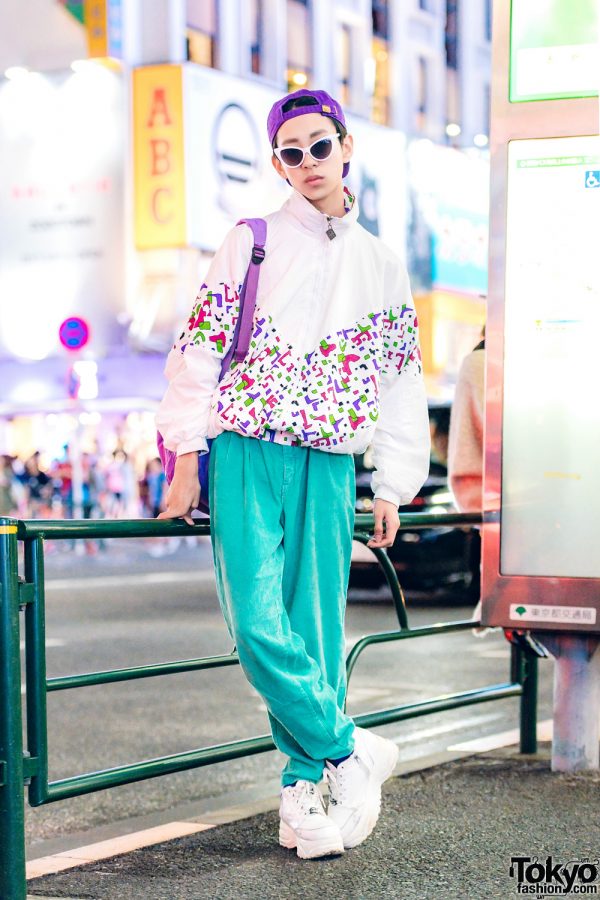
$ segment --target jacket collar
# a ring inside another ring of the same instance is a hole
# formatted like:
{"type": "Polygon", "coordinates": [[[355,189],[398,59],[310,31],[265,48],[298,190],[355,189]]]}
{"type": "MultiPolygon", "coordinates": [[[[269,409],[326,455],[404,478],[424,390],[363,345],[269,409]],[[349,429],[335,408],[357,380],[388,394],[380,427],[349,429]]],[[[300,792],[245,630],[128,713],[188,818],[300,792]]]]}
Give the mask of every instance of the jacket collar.
{"type": "MultiPolygon", "coordinates": [[[[295,224],[305,231],[324,235],[329,226],[328,216],[315,208],[298,190],[293,190],[292,194],[285,203],[282,209],[295,220],[295,224]]],[[[348,188],[344,186],[345,204],[348,212],[342,217],[331,217],[331,226],[336,234],[344,233],[356,223],[359,215],[358,202],[356,196],[350,192],[348,188]]]]}

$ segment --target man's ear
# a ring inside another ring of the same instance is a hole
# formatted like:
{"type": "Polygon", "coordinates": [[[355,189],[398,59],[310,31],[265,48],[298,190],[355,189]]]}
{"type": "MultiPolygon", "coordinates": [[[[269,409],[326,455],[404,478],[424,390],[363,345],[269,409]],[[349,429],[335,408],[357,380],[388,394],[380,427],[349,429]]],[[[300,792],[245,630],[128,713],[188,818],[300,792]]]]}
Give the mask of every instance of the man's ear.
{"type": "Polygon", "coordinates": [[[279,175],[281,177],[285,180],[287,180],[287,176],[283,166],[278,158],[275,154],[272,154],[271,161],[273,166],[279,175]]]}
{"type": "Polygon", "coordinates": [[[349,162],[353,154],[354,145],[352,135],[347,134],[342,143],[342,154],[343,162],[349,162]]]}

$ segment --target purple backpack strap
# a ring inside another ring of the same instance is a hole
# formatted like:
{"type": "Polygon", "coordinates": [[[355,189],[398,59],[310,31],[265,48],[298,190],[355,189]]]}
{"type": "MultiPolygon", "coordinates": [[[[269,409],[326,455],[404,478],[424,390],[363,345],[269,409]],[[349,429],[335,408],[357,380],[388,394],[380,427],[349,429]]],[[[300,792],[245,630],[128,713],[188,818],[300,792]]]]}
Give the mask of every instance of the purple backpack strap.
{"type": "Polygon", "coordinates": [[[237,224],[247,224],[252,230],[254,242],[250,264],[243,284],[241,302],[241,322],[233,358],[238,362],[242,361],[247,353],[251,336],[253,320],[256,303],[257,290],[259,273],[259,267],[265,257],[266,229],[266,223],[264,219],[242,219],[237,224]]]}
{"type": "Polygon", "coordinates": [[[246,224],[251,228],[254,241],[250,263],[243,284],[240,297],[240,314],[230,349],[223,360],[221,371],[221,378],[228,369],[232,359],[238,362],[242,362],[248,351],[252,330],[256,301],[259,271],[259,267],[265,256],[265,248],[267,228],[266,221],[259,218],[238,220],[237,225],[246,224]]]}

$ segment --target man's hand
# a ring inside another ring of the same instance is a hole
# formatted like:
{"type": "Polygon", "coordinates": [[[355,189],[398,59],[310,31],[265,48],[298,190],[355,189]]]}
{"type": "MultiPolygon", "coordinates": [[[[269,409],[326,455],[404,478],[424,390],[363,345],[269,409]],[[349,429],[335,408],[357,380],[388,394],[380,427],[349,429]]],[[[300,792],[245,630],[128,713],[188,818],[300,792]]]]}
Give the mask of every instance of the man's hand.
{"type": "Polygon", "coordinates": [[[198,476],[198,453],[194,451],[177,457],[173,479],[166,495],[166,509],[156,518],[163,519],[183,518],[190,525],[194,524],[191,514],[198,505],[200,498],[200,486],[198,476]]]}
{"type": "Polygon", "coordinates": [[[377,548],[390,547],[393,545],[400,523],[397,507],[391,502],[380,499],[374,500],[374,513],[375,525],[373,538],[368,542],[367,546],[371,548],[377,548]]]}

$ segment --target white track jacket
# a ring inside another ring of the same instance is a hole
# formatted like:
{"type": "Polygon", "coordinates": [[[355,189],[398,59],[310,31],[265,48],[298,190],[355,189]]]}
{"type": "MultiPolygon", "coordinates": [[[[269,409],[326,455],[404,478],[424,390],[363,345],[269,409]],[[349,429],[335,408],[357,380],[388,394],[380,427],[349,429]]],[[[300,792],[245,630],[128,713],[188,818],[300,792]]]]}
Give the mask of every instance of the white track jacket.
{"type": "Polygon", "coordinates": [[[261,263],[253,332],[246,360],[232,365],[219,384],[220,366],[231,340],[239,312],[239,294],[249,262],[253,242],[250,228],[238,225],[230,231],[214,257],[190,315],[168,357],[165,372],[169,384],[156,416],[166,447],[179,453],[207,450],[207,440],[228,429],[251,438],[309,447],[332,453],[362,453],[371,443],[375,468],[372,480],[374,496],[401,505],[411,502],[428,474],[430,442],[426,394],[422,375],[416,317],[405,266],[388,247],[358,224],[358,203],[346,188],[347,213],[341,218],[325,216],[296,190],[276,213],[267,216],[266,259],[261,263]],[[329,238],[326,233],[330,225],[337,236],[329,238]]]}

